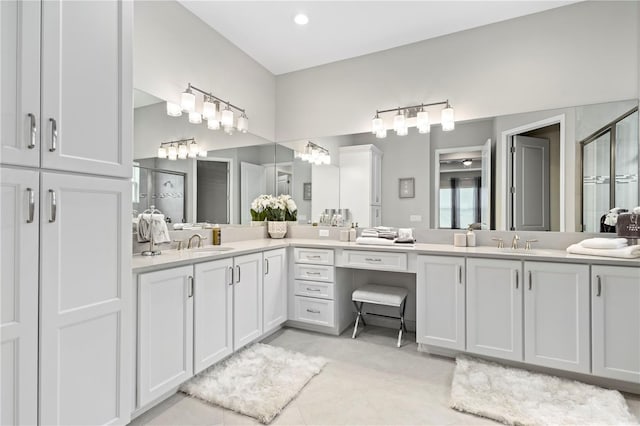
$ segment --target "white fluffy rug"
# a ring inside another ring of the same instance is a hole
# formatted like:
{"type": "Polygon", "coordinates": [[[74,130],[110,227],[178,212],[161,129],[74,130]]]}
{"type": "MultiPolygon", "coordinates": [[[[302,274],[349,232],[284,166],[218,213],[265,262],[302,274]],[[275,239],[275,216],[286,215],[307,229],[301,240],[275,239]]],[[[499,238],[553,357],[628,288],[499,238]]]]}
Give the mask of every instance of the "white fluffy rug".
{"type": "Polygon", "coordinates": [[[507,424],[524,425],[638,425],[637,421],[629,411],[626,401],[619,392],[600,388],[575,381],[509,367],[466,357],[458,357],[453,379],[450,406],[458,410],[490,418],[507,424]]]}
{"type": "Polygon", "coordinates": [[[272,421],[291,400],[295,397],[311,378],[319,373],[327,362],[322,357],[313,357],[281,348],[258,343],[245,349],[226,360],[207,369],[183,385],[180,390],[185,393],[203,400],[255,418],[266,425],[272,421]]]}

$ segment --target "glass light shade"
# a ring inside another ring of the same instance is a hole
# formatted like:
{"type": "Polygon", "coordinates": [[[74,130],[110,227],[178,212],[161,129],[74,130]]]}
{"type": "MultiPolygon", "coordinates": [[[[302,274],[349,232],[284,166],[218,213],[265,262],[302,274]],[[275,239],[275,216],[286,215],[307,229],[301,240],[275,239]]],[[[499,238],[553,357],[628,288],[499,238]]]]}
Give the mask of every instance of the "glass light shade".
{"type": "Polygon", "coordinates": [[[230,109],[226,109],[222,111],[221,116],[221,122],[222,126],[226,128],[227,127],[233,126],[233,113],[230,109]]]}
{"type": "Polygon", "coordinates": [[[179,117],[182,115],[182,111],[180,105],[170,102],[166,102],[166,107],[167,115],[174,117],[179,117]]]}
{"type": "Polygon", "coordinates": [[[181,109],[188,112],[193,112],[195,109],[195,95],[189,91],[186,91],[181,94],[181,109]]]}
{"type": "Polygon", "coordinates": [[[201,148],[198,153],[198,156],[201,157],[207,157],[207,153],[206,149],[202,148],[201,148]]]}
{"type": "Polygon", "coordinates": [[[449,131],[454,130],[455,126],[454,115],[454,111],[452,107],[448,106],[444,110],[443,108],[441,115],[441,122],[443,131],[449,131]]]}
{"type": "Polygon", "coordinates": [[[387,132],[386,128],[383,128],[383,129],[376,132],[376,138],[382,139],[387,137],[387,132]]]}
{"type": "Polygon", "coordinates": [[[404,114],[403,114],[399,112],[394,118],[394,129],[397,133],[399,129],[407,127],[406,126],[406,120],[404,114]]]}
{"type": "Polygon", "coordinates": [[[384,128],[384,124],[382,118],[381,118],[377,116],[372,120],[372,133],[374,133],[374,134],[378,132],[384,128]]]}
{"type": "Polygon", "coordinates": [[[221,129],[220,128],[220,122],[216,119],[218,118],[208,119],[207,125],[208,129],[215,130],[221,129]]]}
{"type": "Polygon", "coordinates": [[[426,111],[419,111],[417,114],[416,121],[416,125],[418,129],[419,133],[429,133],[430,131],[430,126],[428,112],[426,111]]]}
{"type": "Polygon", "coordinates": [[[322,159],[323,164],[329,165],[331,162],[331,158],[329,154],[324,154],[322,159]]]}
{"type": "Polygon", "coordinates": [[[198,145],[194,140],[193,142],[189,144],[189,156],[193,158],[194,157],[198,154],[199,150],[200,150],[198,145]]]}
{"type": "Polygon", "coordinates": [[[186,144],[180,144],[178,147],[178,158],[182,159],[186,159],[188,155],[188,149],[186,144]]]}
{"type": "Polygon", "coordinates": [[[196,111],[192,112],[189,112],[189,122],[195,124],[200,124],[202,121],[202,115],[198,112],[194,112],[196,111]]]}
{"type": "Polygon", "coordinates": [[[404,126],[406,127],[402,127],[397,130],[396,133],[399,136],[404,136],[408,135],[408,127],[404,126]]]}
{"type": "Polygon", "coordinates": [[[233,135],[234,131],[234,127],[232,126],[226,126],[225,128],[224,126],[224,131],[229,135],[233,135]]]}
{"type": "Polygon", "coordinates": [[[217,110],[216,108],[216,104],[209,99],[208,99],[204,101],[203,106],[203,111],[202,115],[204,119],[208,120],[217,118],[216,117],[217,110]]]}
{"type": "Polygon", "coordinates": [[[166,159],[167,157],[167,152],[166,148],[165,148],[161,146],[161,147],[158,148],[157,157],[162,159],[166,159]]]}
{"type": "Polygon", "coordinates": [[[177,149],[174,145],[170,145],[167,152],[168,154],[168,159],[171,160],[176,160],[177,158],[177,149]]]}
{"type": "Polygon", "coordinates": [[[247,133],[248,131],[248,117],[244,114],[243,114],[238,118],[237,123],[237,130],[242,133],[247,133]]]}

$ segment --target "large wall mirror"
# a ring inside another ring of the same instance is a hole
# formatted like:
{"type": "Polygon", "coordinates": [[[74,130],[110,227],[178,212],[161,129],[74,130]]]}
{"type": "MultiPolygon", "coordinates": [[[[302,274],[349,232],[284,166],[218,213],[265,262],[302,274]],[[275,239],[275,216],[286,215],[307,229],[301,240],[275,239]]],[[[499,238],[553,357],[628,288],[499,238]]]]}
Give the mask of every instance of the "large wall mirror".
{"type": "MultiPolygon", "coordinates": [[[[134,157],[145,168],[183,173],[185,177],[185,222],[250,223],[249,204],[260,193],[291,194],[298,206],[298,222],[303,223],[317,222],[326,209],[349,209],[348,202],[340,200],[340,149],[356,145],[373,145],[382,152],[382,202],[380,208],[383,224],[388,226],[422,228],[465,228],[472,224],[484,229],[599,232],[601,216],[614,207],[631,208],[638,204],[639,149],[637,99],[508,115],[457,123],[454,131],[444,133],[438,125],[433,125],[429,134],[419,134],[412,128],[408,136],[398,137],[391,131],[386,139],[377,139],[370,133],[313,138],[312,142],[326,149],[330,155],[330,163],[315,164],[299,157],[309,140],[288,141],[276,144],[251,134],[235,134],[231,136],[189,123],[186,117],[173,118],[166,115],[164,101],[142,93],[136,93],[134,157]],[[155,158],[160,142],[190,137],[207,144],[208,156],[202,159],[169,161],[155,158]],[[399,192],[399,182],[412,178],[413,196],[403,198],[399,192]]],[[[355,216],[352,221],[368,225],[355,216]]]]}

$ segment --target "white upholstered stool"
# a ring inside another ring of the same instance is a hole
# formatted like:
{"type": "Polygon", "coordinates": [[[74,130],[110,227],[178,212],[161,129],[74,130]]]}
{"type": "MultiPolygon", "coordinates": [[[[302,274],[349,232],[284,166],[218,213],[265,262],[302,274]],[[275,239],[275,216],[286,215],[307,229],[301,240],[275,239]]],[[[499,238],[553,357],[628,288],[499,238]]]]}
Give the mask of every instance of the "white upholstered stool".
{"type": "Polygon", "coordinates": [[[360,320],[365,327],[366,325],[363,316],[362,308],[365,303],[396,307],[399,308],[400,317],[395,317],[371,313],[366,314],[391,318],[395,318],[400,320],[400,327],[398,336],[397,347],[401,346],[403,331],[406,331],[404,316],[406,304],[406,299],[408,293],[406,289],[397,287],[371,284],[372,285],[366,285],[355,290],[352,294],[352,300],[356,308],[357,312],[352,338],[356,337],[360,320]]]}

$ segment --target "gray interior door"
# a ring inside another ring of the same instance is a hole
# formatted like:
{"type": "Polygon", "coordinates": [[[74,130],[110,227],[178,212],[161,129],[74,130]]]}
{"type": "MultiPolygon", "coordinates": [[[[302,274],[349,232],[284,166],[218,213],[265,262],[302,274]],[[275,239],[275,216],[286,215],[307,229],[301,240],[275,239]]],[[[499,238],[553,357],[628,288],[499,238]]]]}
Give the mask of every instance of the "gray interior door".
{"type": "Polygon", "coordinates": [[[230,223],[229,212],[229,163],[220,161],[203,161],[197,161],[197,222],[205,222],[222,224],[226,224],[230,223]]]}
{"type": "Polygon", "coordinates": [[[549,160],[549,140],[547,139],[517,135],[513,137],[512,150],[512,225],[515,230],[536,231],[550,231],[549,160]]]}

